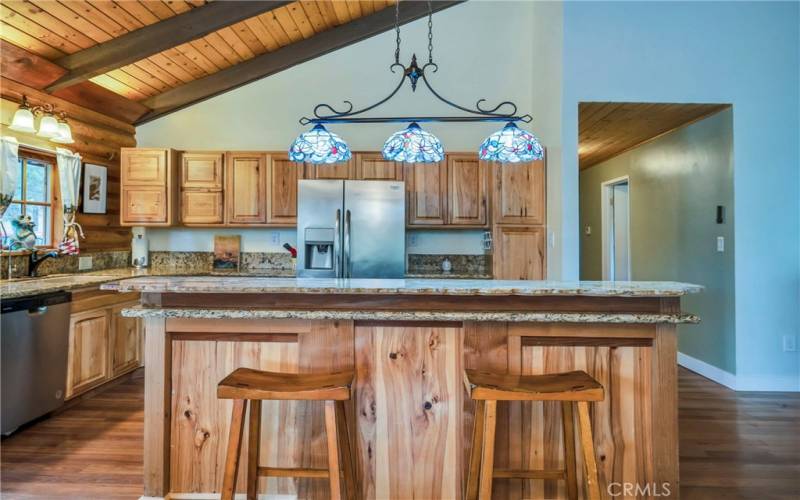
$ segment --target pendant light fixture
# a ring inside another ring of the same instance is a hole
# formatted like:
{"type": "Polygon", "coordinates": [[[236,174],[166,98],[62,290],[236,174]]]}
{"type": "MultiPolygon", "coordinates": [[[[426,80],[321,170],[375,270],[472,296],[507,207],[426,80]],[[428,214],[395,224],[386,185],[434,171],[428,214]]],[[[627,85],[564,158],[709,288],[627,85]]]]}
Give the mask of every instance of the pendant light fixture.
{"type": "Polygon", "coordinates": [[[13,117],[9,129],[20,132],[35,134],[39,136],[61,144],[68,144],[75,143],[67,120],[67,116],[65,112],[56,110],[51,104],[45,104],[33,106],[29,104],[25,95],[22,95],[22,102],[13,117]],[[43,115],[38,128],[38,133],[35,121],[36,115],[43,115]]]}
{"type": "Polygon", "coordinates": [[[398,162],[431,163],[442,161],[444,153],[441,143],[436,136],[420,127],[420,123],[440,122],[444,123],[463,122],[498,122],[506,124],[502,129],[489,136],[479,148],[479,157],[484,160],[506,162],[523,162],[543,158],[543,149],[533,134],[519,128],[516,124],[520,122],[528,123],[533,120],[529,114],[517,115],[517,107],[512,101],[504,101],[492,108],[485,107],[486,98],[478,100],[473,108],[462,106],[446,99],[433,88],[426,75],[437,72],[438,67],[433,58],[433,30],[431,1],[428,0],[428,61],[420,68],[415,53],[407,67],[400,63],[400,51],[401,43],[399,21],[400,0],[395,3],[395,21],[396,47],[391,71],[401,70],[402,76],[394,89],[388,96],[373,104],[356,110],[350,100],[344,100],[347,109],[339,110],[328,104],[322,103],[313,108],[313,118],[304,117],[299,120],[301,126],[314,125],[310,131],[300,134],[290,147],[289,154],[294,161],[304,161],[314,163],[331,163],[350,160],[350,150],[345,141],[325,129],[322,124],[340,124],[404,123],[409,124],[406,128],[395,133],[386,140],[382,152],[385,159],[398,162]],[[373,117],[359,116],[382,105],[394,97],[405,82],[407,78],[414,93],[420,80],[438,101],[465,113],[458,116],[405,116],[373,117]],[[340,154],[342,150],[348,151],[346,155],[340,154]]]}

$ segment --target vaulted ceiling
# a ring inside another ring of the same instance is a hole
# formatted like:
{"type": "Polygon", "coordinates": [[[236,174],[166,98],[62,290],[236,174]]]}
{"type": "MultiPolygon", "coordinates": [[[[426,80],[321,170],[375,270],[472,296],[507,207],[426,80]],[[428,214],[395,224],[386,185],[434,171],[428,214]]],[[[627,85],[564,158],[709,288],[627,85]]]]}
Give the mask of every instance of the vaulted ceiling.
{"type": "MultiPolygon", "coordinates": [[[[0,38],[2,42],[2,76],[100,112],[106,112],[131,123],[147,121],[390,29],[394,20],[394,0],[207,1],[203,0],[3,0],[0,6],[0,38]]],[[[401,3],[401,22],[405,23],[427,15],[427,2],[410,2],[401,3]]],[[[433,1],[434,12],[460,2],[456,1],[433,1]]]]}
{"type": "Polygon", "coordinates": [[[729,107],[729,104],[661,103],[601,102],[581,102],[579,106],[579,161],[580,169],[588,168],[611,158],[671,131],[702,119],[729,107]]]}

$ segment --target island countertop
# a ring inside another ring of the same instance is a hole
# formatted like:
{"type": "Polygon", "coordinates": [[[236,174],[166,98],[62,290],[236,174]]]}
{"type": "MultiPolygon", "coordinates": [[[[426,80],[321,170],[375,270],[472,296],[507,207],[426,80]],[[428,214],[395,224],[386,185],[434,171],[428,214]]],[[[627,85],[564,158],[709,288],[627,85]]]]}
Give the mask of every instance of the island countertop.
{"type": "Polygon", "coordinates": [[[103,289],[127,292],[182,294],[284,294],[409,295],[478,296],[580,296],[603,297],[677,297],[702,291],[701,286],[686,283],[633,281],[625,282],[590,281],[530,281],[439,279],[332,279],[243,277],[239,276],[223,277],[159,277],[147,276],[116,281],[102,285],[103,289]]]}

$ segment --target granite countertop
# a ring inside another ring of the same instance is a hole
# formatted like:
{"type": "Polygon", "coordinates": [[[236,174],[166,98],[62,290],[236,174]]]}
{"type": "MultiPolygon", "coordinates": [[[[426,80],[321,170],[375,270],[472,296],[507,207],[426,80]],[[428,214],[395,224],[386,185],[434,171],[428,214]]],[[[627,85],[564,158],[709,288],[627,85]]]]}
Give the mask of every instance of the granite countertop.
{"type": "Polygon", "coordinates": [[[102,289],[125,292],[176,293],[251,293],[329,294],[446,295],[466,296],[471,295],[559,296],[674,297],[700,292],[703,287],[691,284],[671,282],[591,282],[471,280],[447,279],[361,279],[261,278],[232,276],[224,279],[213,277],[140,277],[103,284],[102,289]]]}
{"type": "Polygon", "coordinates": [[[671,314],[649,313],[605,313],[559,312],[487,311],[359,311],[337,310],[282,310],[236,309],[172,308],[153,308],[135,307],[122,310],[123,316],[140,318],[149,317],[175,318],[226,319],[288,319],[315,320],[426,321],[470,321],[564,323],[629,324],[694,324],[699,322],[697,315],[681,313],[671,314]]]}

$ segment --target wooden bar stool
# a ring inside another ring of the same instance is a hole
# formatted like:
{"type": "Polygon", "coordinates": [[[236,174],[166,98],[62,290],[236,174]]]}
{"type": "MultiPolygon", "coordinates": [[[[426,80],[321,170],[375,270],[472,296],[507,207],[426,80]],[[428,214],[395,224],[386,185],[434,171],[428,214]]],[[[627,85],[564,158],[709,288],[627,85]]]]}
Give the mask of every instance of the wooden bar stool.
{"type": "Polygon", "coordinates": [[[588,401],[602,401],[604,397],[603,385],[583,371],[529,376],[508,374],[502,375],[469,370],[465,370],[465,383],[467,391],[476,403],[475,421],[465,497],[469,500],[477,499],[486,500],[491,498],[493,478],[546,479],[566,480],[567,497],[571,500],[577,499],[578,493],[575,453],[575,442],[573,416],[573,404],[577,405],[579,433],[589,500],[599,500],[600,496],[597,470],[588,407],[588,401]],[[565,470],[512,470],[494,469],[494,454],[497,401],[561,401],[565,452],[565,470]]]}
{"type": "Polygon", "coordinates": [[[328,478],[330,487],[330,499],[341,500],[341,481],[340,474],[343,470],[346,499],[356,499],[354,470],[345,415],[344,401],[350,399],[353,372],[325,374],[296,374],[269,372],[243,368],[239,368],[227,376],[218,384],[217,397],[221,399],[234,399],[221,496],[222,500],[232,500],[235,493],[246,406],[250,401],[250,412],[247,469],[247,500],[257,499],[257,485],[259,476],[282,477],[328,478]],[[324,401],[325,420],[328,454],[328,469],[302,468],[280,468],[259,466],[261,414],[261,400],[324,401]]]}

